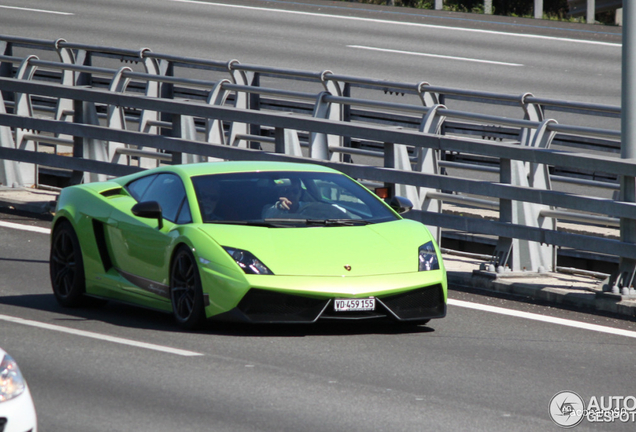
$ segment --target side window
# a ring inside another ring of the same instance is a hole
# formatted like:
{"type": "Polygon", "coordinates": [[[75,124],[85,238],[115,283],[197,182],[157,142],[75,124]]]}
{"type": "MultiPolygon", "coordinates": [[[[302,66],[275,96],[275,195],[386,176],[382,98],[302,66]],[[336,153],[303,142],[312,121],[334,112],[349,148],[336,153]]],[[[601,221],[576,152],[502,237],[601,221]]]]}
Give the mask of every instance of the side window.
{"type": "Polygon", "coordinates": [[[179,217],[179,221],[186,219],[190,219],[189,210],[187,203],[185,190],[180,178],[172,174],[159,174],[142,196],[142,201],[157,201],[161,206],[164,218],[173,222],[177,222],[177,218],[182,205],[184,206],[183,216],[179,217]]]}
{"type": "Polygon", "coordinates": [[[132,182],[127,185],[126,188],[135,200],[140,201],[144,193],[152,182],[158,175],[151,175],[149,176],[143,177],[132,182]]]}

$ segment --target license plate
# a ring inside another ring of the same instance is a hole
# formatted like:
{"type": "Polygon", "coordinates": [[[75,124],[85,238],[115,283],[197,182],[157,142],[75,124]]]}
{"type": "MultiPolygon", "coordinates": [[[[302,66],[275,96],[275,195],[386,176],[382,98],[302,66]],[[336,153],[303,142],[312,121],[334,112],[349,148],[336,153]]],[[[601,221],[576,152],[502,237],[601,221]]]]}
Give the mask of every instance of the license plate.
{"type": "Polygon", "coordinates": [[[364,311],[371,311],[375,310],[375,298],[364,298],[362,299],[336,299],[334,305],[334,310],[337,312],[364,311]]]}

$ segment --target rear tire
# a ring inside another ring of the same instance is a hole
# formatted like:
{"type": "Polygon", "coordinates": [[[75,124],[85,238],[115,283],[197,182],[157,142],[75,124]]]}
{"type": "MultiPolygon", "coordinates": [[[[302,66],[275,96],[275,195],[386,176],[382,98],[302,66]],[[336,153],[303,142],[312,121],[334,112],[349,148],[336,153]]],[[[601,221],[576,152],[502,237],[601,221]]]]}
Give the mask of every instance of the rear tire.
{"type": "Polygon", "coordinates": [[[61,221],[54,230],[51,244],[50,259],[50,275],[51,283],[54,295],[59,304],[65,307],[75,307],[79,306],[83,303],[85,290],[85,277],[82,254],[80,244],[76,234],[71,224],[67,221],[61,221]]]}
{"type": "Polygon", "coordinates": [[[178,326],[184,329],[191,330],[199,328],[203,325],[206,317],[203,302],[202,286],[199,271],[194,256],[188,247],[184,246],[180,246],[175,253],[171,266],[170,279],[170,291],[173,313],[178,326]]]}

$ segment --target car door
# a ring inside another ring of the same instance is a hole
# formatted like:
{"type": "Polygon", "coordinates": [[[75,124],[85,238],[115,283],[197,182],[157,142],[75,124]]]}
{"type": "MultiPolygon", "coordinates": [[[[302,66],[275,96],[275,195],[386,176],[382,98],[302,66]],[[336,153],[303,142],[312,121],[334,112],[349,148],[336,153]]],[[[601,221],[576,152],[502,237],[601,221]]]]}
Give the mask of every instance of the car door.
{"type": "Polygon", "coordinates": [[[161,205],[163,218],[161,229],[157,219],[142,218],[134,215],[131,210],[117,215],[113,214],[108,223],[107,233],[113,254],[114,265],[128,283],[124,286],[125,290],[146,296],[159,297],[169,300],[169,274],[170,256],[177,233],[173,229],[176,225],[191,222],[190,211],[182,181],[178,176],[170,173],[164,173],[138,179],[125,187],[138,202],[156,201],[161,205]]]}

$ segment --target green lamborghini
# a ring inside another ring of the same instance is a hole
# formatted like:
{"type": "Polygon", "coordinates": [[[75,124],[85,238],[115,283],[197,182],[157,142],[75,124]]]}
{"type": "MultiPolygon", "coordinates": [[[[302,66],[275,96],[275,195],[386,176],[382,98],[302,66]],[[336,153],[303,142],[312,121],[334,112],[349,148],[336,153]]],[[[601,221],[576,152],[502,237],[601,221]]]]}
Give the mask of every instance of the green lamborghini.
{"type": "Polygon", "coordinates": [[[50,274],[54,295],[61,306],[74,307],[96,299],[110,299],[172,313],[178,325],[191,330],[212,319],[260,323],[312,323],[318,320],[356,320],[382,318],[421,324],[446,315],[447,278],[439,249],[425,225],[399,216],[411,208],[409,201],[397,196],[388,204],[353,179],[337,171],[316,165],[266,162],[215,162],[162,167],[104,182],[84,184],[63,189],[58,199],[51,237],[50,274]]]}

